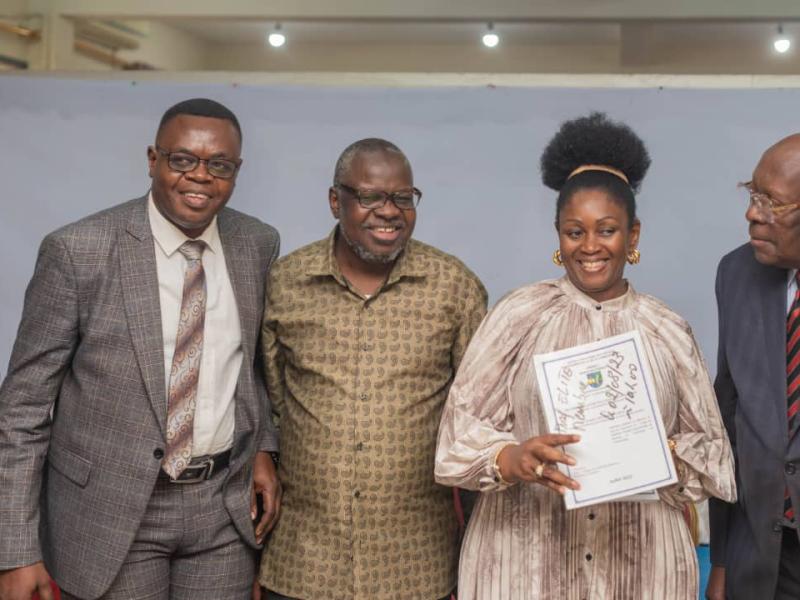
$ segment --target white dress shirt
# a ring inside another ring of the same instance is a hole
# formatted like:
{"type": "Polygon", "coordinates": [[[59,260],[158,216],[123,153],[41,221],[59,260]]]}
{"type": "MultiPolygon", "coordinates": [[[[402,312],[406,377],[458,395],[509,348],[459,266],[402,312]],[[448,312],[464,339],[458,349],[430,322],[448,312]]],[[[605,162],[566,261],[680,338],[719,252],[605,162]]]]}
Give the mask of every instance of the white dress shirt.
{"type": "Polygon", "coordinates": [[[790,269],[788,274],[787,297],[787,317],[792,305],[797,289],[797,282],[796,277],[798,269],[790,269]]]}
{"type": "MultiPolygon", "coordinates": [[[[243,360],[239,314],[227,268],[216,217],[198,239],[207,243],[202,259],[206,279],[207,297],[202,357],[200,365],[193,433],[193,456],[216,454],[232,446],[234,427],[234,394],[243,360]]],[[[169,391],[169,379],[178,327],[186,259],[177,249],[189,238],[159,212],[150,193],[148,204],[148,212],[151,230],[154,236],[164,348],[165,390],[169,391]]]]}

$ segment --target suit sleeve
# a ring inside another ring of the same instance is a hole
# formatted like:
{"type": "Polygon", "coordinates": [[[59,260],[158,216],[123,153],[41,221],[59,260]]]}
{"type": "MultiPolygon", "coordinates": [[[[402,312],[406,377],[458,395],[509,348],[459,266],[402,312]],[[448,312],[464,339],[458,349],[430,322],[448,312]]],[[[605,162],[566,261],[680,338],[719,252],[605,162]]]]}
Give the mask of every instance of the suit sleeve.
{"type": "Polygon", "coordinates": [[[40,497],[43,471],[50,440],[51,412],[79,341],[78,291],[69,254],[62,240],[51,234],[41,244],[34,274],[26,292],[22,317],[10,361],[8,374],[0,389],[0,570],[32,564],[42,559],[38,535],[40,497]]]}
{"type": "MultiPolygon", "coordinates": [[[[267,384],[266,405],[264,413],[265,417],[265,426],[261,428],[261,434],[258,445],[258,451],[275,452],[279,450],[279,434],[278,429],[273,418],[273,413],[275,401],[275,397],[267,384]]],[[[280,247],[279,239],[276,234],[272,253],[269,260],[267,268],[267,287],[265,297],[265,302],[264,319],[270,307],[269,289],[270,287],[269,283],[271,270],[272,266],[279,255],[280,247]]],[[[264,330],[262,326],[260,348],[257,352],[256,360],[262,364],[256,365],[259,372],[266,363],[263,357],[264,351],[267,345],[264,340],[264,330]]],[[[263,376],[266,384],[268,374],[264,371],[263,376]]]]}
{"type": "MultiPolygon", "coordinates": [[[[736,442],[735,419],[737,399],[737,392],[729,368],[726,356],[725,334],[726,330],[725,312],[723,304],[725,297],[722,290],[724,280],[722,263],[718,270],[715,289],[718,309],[718,327],[719,331],[717,376],[714,385],[721,415],[731,443],[735,464],[738,464],[736,453],[736,442]]],[[[710,526],[710,556],[712,565],[724,567],[727,545],[728,523],[734,505],[713,497],[709,502],[710,526]]]]}

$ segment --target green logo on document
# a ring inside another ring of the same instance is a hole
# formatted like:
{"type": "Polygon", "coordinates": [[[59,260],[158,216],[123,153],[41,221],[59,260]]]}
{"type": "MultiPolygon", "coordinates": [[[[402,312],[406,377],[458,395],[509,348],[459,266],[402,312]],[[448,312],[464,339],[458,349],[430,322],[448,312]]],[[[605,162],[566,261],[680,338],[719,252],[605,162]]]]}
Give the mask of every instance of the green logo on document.
{"type": "Polygon", "coordinates": [[[586,379],[588,385],[592,388],[598,388],[602,385],[603,381],[602,372],[600,371],[596,371],[587,374],[586,379]]]}

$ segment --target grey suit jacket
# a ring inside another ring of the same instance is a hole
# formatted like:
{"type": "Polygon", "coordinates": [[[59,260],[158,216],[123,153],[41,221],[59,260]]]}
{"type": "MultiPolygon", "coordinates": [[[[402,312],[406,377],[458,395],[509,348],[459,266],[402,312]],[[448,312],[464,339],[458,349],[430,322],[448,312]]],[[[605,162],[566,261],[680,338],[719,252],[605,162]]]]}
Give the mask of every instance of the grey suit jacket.
{"type": "Polygon", "coordinates": [[[787,271],[758,264],[749,245],[744,245],[725,256],[719,264],[716,285],[719,319],[718,371],[715,386],[722,415],[734,450],[739,501],[735,504],[728,504],[716,499],[711,499],[711,563],[726,567],[726,589],[728,597],[735,600],[769,599],[773,597],[777,580],[781,544],[784,491],[788,485],[795,507],[800,507],[800,435],[788,433],[786,387],[786,353],[787,271]]]}
{"type": "MultiPolygon", "coordinates": [[[[108,588],[124,560],[144,513],[160,469],[159,450],[165,447],[166,398],[162,335],[154,243],[148,220],[145,197],[108,209],[49,234],[41,245],[35,271],[26,293],[23,313],[6,380],[0,388],[0,570],[44,560],[53,577],[66,591],[83,598],[97,598],[108,588]]],[[[243,361],[235,394],[235,428],[232,459],[225,488],[225,503],[240,534],[251,546],[256,546],[248,509],[254,451],[277,450],[277,438],[256,356],[268,268],[278,254],[279,238],[274,228],[226,207],[218,215],[219,232],[241,320],[243,361]]]]}

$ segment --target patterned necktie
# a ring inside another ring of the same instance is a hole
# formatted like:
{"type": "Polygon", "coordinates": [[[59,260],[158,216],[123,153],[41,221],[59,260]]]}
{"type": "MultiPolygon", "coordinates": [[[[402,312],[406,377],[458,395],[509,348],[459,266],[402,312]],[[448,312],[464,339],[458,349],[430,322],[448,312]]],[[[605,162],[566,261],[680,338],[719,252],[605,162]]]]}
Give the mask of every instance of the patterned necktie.
{"type": "Polygon", "coordinates": [[[172,479],[176,479],[188,465],[192,458],[193,428],[199,370],[203,347],[203,334],[206,303],[206,290],[205,275],[201,258],[206,243],[199,241],[187,241],[178,249],[186,259],[180,316],[171,369],[168,396],[167,435],[167,450],[161,466],[172,479]]]}
{"type": "MultiPolygon", "coordinates": [[[[798,413],[800,409],[800,271],[795,277],[795,281],[798,285],[787,319],[787,416],[789,436],[793,434],[800,419],[798,413]]],[[[794,521],[794,513],[788,487],[785,492],[784,514],[787,519],[794,521]]]]}

